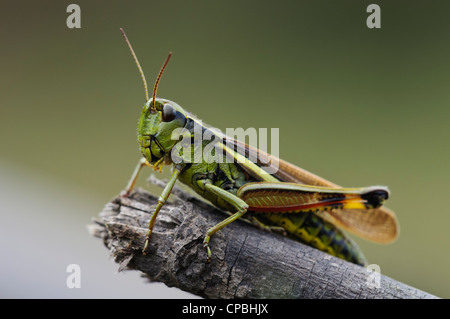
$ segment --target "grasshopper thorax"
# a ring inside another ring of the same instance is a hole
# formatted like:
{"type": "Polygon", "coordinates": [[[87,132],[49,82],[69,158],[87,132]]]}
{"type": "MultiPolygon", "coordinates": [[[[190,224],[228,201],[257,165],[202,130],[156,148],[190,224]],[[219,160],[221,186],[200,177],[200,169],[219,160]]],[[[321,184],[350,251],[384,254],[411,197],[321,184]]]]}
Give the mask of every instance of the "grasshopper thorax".
{"type": "Polygon", "coordinates": [[[146,158],[149,163],[154,164],[164,158],[170,159],[170,152],[175,145],[179,140],[179,129],[184,128],[187,122],[187,115],[183,108],[176,103],[165,99],[156,98],[153,105],[153,97],[144,105],[138,125],[138,140],[142,154],[146,158]]]}

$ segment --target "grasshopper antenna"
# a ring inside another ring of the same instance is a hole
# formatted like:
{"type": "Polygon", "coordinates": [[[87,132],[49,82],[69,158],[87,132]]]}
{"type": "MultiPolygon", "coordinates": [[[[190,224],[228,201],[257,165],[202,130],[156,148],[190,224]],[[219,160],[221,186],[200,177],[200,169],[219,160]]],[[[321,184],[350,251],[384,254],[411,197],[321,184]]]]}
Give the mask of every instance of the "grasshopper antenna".
{"type": "Polygon", "coordinates": [[[155,112],[156,112],[155,102],[157,89],[159,82],[164,71],[172,55],[172,51],[171,53],[170,51],[166,59],[166,60],[161,69],[156,80],[153,92],[152,110],[155,112]]]}
{"type": "Polygon", "coordinates": [[[143,81],[145,91],[146,101],[150,100],[149,99],[148,88],[146,80],[144,73],[142,69],[135,53],[122,27],[120,30],[129,48],[137,66],[143,81]]]}

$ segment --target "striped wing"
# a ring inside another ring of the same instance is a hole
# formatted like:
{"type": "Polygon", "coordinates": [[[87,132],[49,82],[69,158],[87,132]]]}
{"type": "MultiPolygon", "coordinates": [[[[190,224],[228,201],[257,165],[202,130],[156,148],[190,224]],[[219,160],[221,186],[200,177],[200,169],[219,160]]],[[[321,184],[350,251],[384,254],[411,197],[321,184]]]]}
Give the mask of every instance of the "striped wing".
{"type": "MultiPolygon", "coordinates": [[[[352,201],[346,205],[334,205],[333,207],[329,205],[327,209],[316,209],[316,214],[325,220],[339,227],[368,240],[380,243],[391,243],[397,239],[399,232],[399,227],[397,219],[394,213],[389,209],[385,207],[369,207],[357,206],[355,201],[352,201]]],[[[235,152],[245,157],[257,158],[259,160],[255,164],[263,170],[274,172],[270,175],[285,184],[293,183],[299,185],[299,189],[308,185],[327,188],[336,191],[345,189],[325,179],[294,165],[241,142],[225,136],[223,141],[230,145],[234,145],[235,152]]],[[[245,164],[240,164],[242,168],[248,172],[254,179],[259,179],[258,175],[254,173],[254,169],[248,169],[245,164]]],[[[326,207],[328,206],[317,203],[318,207],[326,207]]],[[[297,194],[295,197],[303,197],[297,194]]]]}

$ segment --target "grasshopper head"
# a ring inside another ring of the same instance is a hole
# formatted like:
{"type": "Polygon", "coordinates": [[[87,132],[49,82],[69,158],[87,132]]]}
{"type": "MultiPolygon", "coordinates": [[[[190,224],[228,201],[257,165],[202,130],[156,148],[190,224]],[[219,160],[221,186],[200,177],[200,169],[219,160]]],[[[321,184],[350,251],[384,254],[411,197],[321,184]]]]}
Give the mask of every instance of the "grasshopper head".
{"type": "Polygon", "coordinates": [[[144,105],[138,126],[138,140],[142,154],[146,158],[149,163],[153,164],[160,160],[167,155],[170,159],[170,152],[174,146],[179,140],[179,134],[172,134],[177,129],[181,129],[186,125],[187,117],[186,113],[181,106],[174,102],[165,99],[155,98],[154,108],[152,98],[144,105]]]}
{"type": "Polygon", "coordinates": [[[187,120],[185,111],[176,103],[168,100],[156,98],[156,94],[159,82],[164,71],[173,53],[169,53],[159,73],[154,86],[152,99],[149,98],[147,83],[145,76],[134,51],[122,27],[121,32],[128,46],[137,66],[142,78],[147,102],[144,106],[138,125],[138,139],[141,151],[143,155],[150,164],[160,163],[163,158],[170,159],[170,152],[174,146],[179,141],[179,137],[172,138],[172,134],[176,129],[184,127],[187,120]]]}

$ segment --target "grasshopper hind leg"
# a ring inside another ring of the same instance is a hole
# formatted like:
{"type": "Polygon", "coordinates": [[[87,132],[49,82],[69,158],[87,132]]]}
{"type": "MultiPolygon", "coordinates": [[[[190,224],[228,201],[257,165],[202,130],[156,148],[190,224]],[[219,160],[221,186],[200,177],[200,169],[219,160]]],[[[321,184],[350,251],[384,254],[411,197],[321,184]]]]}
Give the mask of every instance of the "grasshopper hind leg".
{"type": "Polygon", "coordinates": [[[282,234],[283,236],[287,236],[287,232],[286,231],[283,227],[279,226],[271,225],[266,224],[261,221],[255,216],[250,214],[250,216],[247,216],[247,220],[248,219],[250,223],[264,231],[272,232],[282,234]]]}

